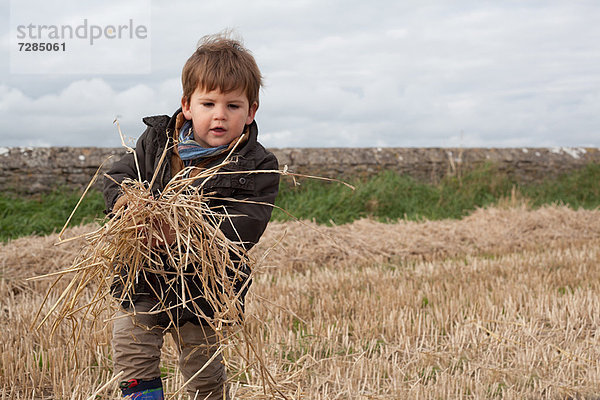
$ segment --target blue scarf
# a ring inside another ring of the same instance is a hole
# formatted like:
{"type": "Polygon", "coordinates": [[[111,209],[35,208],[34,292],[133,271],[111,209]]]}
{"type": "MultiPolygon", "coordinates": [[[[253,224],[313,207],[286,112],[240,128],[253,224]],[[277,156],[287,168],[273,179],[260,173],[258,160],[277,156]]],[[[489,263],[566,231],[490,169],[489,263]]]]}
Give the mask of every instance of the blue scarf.
{"type": "Polygon", "coordinates": [[[200,159],[204,159],[224,152],[229,147],[225,145],[209,148],[204,147],[194,140],[194,132],[191,120],[187,120],[180,129],[179,134],[178,152],[180,157],[184,162],[185,166],[188,166],[200,159]]]}

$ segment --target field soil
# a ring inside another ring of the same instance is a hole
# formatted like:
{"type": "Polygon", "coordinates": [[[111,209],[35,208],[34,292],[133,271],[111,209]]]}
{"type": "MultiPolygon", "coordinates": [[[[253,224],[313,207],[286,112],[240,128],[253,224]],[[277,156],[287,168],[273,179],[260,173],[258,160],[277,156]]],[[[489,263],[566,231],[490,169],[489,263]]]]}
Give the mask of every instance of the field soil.
{"type": "MultiPolygon", "coordinates": [[[[274,383],[265,387],[256,364],[246,365],[232,346],[225,351],[233,398],[348,399],[462,398],[469,399],[591,399],[600,397],[600,347],[597,334],[600,321],[600,212],[549,206],[534,210],[522,206],[481,209],[460,220],[382,223],[366,219],[342,226],[321,226],[308,222],[271,223],[252,254],[257,264],[247,307],[247,331],[274,383]]],[[[44,237],[25,237],[0,245],[0,399],[118,399],[117,385],[113,378],[110,343],[111,307],[76,321],[65,321],[52,333],[50,322],[38,326],[69,281],[69,276],[27,280],[70,267],[84,243],[82,237],[56,246],[57,234],[44,237]],[[73,334],[74,322],[84,324],[80,334],[73,334]]],[[[174,398],[184,398],[177,390],[183,383],[177,368],[177,356],[172,339],[165,342],[162,365],[166,393],[174,398]]],[[[77,237],[98,227],[91,225],[69,228],[65,237],[77,237]]],[[[92,295],[93,286],[82,291],[81,298],[92,295]]]]}

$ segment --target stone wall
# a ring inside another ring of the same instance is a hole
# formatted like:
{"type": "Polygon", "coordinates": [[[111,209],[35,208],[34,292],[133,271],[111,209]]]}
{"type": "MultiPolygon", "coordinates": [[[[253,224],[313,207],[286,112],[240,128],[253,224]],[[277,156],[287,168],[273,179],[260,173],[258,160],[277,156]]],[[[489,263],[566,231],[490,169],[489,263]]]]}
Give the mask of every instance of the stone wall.
{"type": "MultiPolygon", "coordinates": [[[[494,163],[502,171],[513,176],[520,182],[529,182],[556,176],[592,163],[600,163],[600,148],[508,148],[502,149],[484,148],[290,148],[286,149],[271,149],[278,158],[281,166],[287,165],[290,172],[328,177],[340,177],[346,179],[358,176],[365,177],[384,170],[392,170],[424,181],[435,182],[447,174],[456,174],[488,162],[494,163]]],[[[51,148],[0,148],[0,190],[24,193],[35,193],[46,192],[57,186],[85,187],[104,161],[102,172],[106,171],[112,163],[124,153],[123,148],[80,148],[55,147],[51,148]]]]}

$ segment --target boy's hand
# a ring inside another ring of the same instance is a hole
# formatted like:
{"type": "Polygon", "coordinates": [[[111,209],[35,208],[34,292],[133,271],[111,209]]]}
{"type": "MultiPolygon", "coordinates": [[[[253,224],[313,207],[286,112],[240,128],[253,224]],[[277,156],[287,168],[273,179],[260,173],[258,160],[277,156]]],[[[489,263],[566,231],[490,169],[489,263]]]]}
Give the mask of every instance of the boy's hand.
{"type": "Polygon", "coordinates": [[[151,243],[150,243],[152,247],[161,247],[165,245],[170,245],[174,243],[176,238],[176,233],[174,229],[170,225],[163,221],[159,220],[152,221],[152,225],[154,233],[151,239],[151,243]]]}
{"type": "MultiPolygon", "coordinates": [[[[166,245],[170,245],[174,243],[176,239],[176,231],[167,223],[164,221],[155,219],[148,222],[146,226],[137,228],[141,237],[148,237],[152,231],[152,236],[149,240],[149,245],[152,247],[162,247],[166,245]],[[151,225],[152,229],[148,229],[151,225]]],[[[115,212],[122,207],[128,205],[124,195],[117,200],[113,209],[115,212]]],[[[126,212],[135,212],[135,207],[128,207],[126,212]]]]}
{"type": "Polygon", "coordinates": [[[113,206],[112,212],[114,214],[121,208],[127,205],[127,199],[126,197],[121,195],[121,196],[118,197],[113,206]]]}

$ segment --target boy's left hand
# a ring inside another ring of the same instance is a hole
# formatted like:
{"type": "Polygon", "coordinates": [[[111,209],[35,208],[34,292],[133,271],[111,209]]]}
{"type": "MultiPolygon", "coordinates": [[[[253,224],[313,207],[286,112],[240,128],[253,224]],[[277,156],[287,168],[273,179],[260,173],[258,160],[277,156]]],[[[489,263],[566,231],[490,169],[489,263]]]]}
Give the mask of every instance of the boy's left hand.
{"type": "MultiPolygon", "coordinates": [[[[164,247],[165,245],[169,246],[175,242],[176,238],[176,231],[167,223],[164,220],[154,219],[145,224],[146,226],[142,227],[138,227],[138,232],[144,237],[149,239],[149,243],[151,247],[164,247]],[[151,234],[150,238],[147,237],[151,234]]],[[[127,204],[123,195],[116,201],[114,208],[115,211],[127,204]]],[[[127,208],[126,213],[131,213],[135,212],[135,206],[127,208]]]]}
{"type": "Polygon", "coordinates": [[[152,222],[153,234],[151,240],[151,247],[162,247],[166,245],[170,246],[170,245],[174,243],[176,239],[176,232],[169,224],[164,221],[160,220],[155,220],[152,222]]]}

